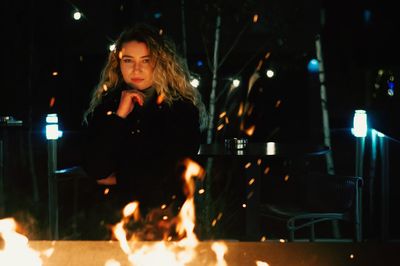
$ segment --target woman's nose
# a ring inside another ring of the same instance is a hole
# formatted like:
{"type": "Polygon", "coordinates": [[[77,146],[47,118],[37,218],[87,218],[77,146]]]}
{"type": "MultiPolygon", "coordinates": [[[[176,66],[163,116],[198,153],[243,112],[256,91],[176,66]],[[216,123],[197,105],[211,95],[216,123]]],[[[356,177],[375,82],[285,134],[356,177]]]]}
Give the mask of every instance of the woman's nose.
{"type": "Polygon", "coordinates": [[[140,63],[137,63],[133,64],[133,70],[134,72],[138,72],[142,70],[141,69],[140,63]]]}

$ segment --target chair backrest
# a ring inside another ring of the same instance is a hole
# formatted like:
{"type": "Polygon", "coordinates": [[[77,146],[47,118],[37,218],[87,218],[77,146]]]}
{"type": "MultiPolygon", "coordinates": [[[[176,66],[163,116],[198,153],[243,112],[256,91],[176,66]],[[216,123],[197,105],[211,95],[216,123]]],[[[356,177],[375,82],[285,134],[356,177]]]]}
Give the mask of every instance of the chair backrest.
{"type": "Polygon", "coordinates": [[[78,166],[72,166],[72,167],[56,170],[55,172],[58,181],[64,180],[77,179],[85,178],[89,178],[88,175],[82,167],[78,166]]]}
{"type": "Polygon", "coordinates": [[[338,212],[343,213],[352,210],[358,202],[359,189],[362,183],[362,179],[360,177],[336,175],[333,175],[321,173],[310,173],[307,179],[306,188],[306,203],[307,207],[310,211],[321,212],[338,212]]]}

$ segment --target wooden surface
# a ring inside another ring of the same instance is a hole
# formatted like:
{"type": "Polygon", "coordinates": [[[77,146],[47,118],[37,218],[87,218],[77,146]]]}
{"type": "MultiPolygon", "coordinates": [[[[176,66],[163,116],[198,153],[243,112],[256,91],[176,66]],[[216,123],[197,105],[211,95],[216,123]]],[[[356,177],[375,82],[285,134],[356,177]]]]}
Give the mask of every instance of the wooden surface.
{"type": "MultiPolygon", "coordinates": [[[[256,265],[256,261],[260,261],[267,262],[270,266],[287,265],[376,265],[399,265],[400,243],[385,244],[375,243],[288,243],[268,242],[225,242],[228,249],[225,256],[228,265],[256,265]]],[[[98,241],[59,241],[55,242],[47,241],[30,241],[30,247],[38,251],[43,251],[50,248],[54,248],[53,254],[47,259],[43,259],[43,265],[47,266],[60,265],[66,266],[83,265],[87,266],[96,265],[106,265],[106,262],[111,259],[120,263],[119,265],[131,265],[127,260],[127,256],[122,252],[118,242],[98,241]]],[[[206,242],[201,242],[196,248],[196,258],[194,262],[185,265],[216,265],[216,258],[215,254],[211,249],[211,245],[215,242],[210,241],[206,242]]],[[[138,242],[137,249],[146,244],[153,244],[156,242],[138,242]]]]}

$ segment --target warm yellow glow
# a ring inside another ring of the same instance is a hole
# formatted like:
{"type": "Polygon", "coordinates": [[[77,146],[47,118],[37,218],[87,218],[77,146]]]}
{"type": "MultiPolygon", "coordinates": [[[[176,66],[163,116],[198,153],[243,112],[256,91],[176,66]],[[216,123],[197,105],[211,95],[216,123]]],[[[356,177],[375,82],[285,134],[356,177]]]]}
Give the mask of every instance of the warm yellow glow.
{"type": "Polygon", "coordinates": [[[227,264],[224,258],[225,255],[227,251],[227,247],[224,243],[218,242],[214,242],[211,247],[211,249],[215,252],[217,259],[217,261],[216,266],[226,266],[227,264]]]}
{"type": "Polygon", "coordinates": [[[254,133],[255,129],[255,125],[250,126],[247,130],[246,128],[245,132],[248,136],[252,136],[254,133]]]}
{"type": "Polygon", "coordinates": [[[243,102],[240,102],[238,113],[237,112],[238,117],[242,116],[243,114],[243,110],[244,112],[243,108],[244,110],[243,102]]]}
{"type": "Polygon", "coordinates": [[[242,207],[245,208],[248,206],[246,204],[242,204],[242,207]]]}
{"type": "Polygon", "coordinates": [[[251,178],[248,183],[249,185],[249,186],[253,184],[255,181],[255,179],[253,178],[251,178]]]}
{"type": "Polygon", "coordinates": [[[256,23],[257,22],[259,18],[258,14],[255,14],[253,17],[253,23],[256,23]]]}
{"type": "Polygon", "coordinates": [[[229,121],[228,116],[225,116],[225,124],[229,124],[229,121]]]}
{"type": "Polygon", "coordinates": [[[266,176],[269,172],[270,171],[270,167],[268,166],[264,169],[264,173],[266,176]]]}
{"type": "Polygon", "coordinates": [[[110,259],[106,261],[105,266],[120,266],[121,264],[117,261],[113,259],[110,259]]]}
{"type": "Polygon", "coordinates": [[[248,162],[245,166],[246,169],[250,168],[251,164],[251,162],[248,162]]]}
{"type": "Polygon", "coordinates": [[[135,221],[139,220],[140,218],[139,208],[139,203],[136,201],[129,203],[124,207],[123,211],[123,215],[124,217],[128,217],[132,215],[134,216],[135,221]]]}
{"type": "Polygon", "coordinates": [[[0,251],[0,265],[20,265],[37,266],[42,265],[42,260],[40,257],[40,253],[30,248],[28,242],[28,238],[23,235],[16,232],[17,224],[13,218],[6,218],[0,220],[0,237],[4,242],[4,247],[0,251]]]}
{"type": "Polygon", "coordinates": [[[223,112],[219,115],[219,118],[224,118],[222,117],[226,116],[226,112],[225,111],[223,112]]]}
{"type": "Polygon", "coordinates": [[[52,76],[58,76],[59,73],[57,71],[53,71],[55,72],[52,72],[52,76]]]}
{"type": "Polygon", "coordinates": [[[288,181],[289,179],[289,175],[287,174],[286,176],[285,174],[284,181],[288,181]]]}
{"type": "Polygon", "coordinates": [[[217,128],[217,131],[223,130],[222,129],[224,126],[224,124],[220,124],[217,128]]]}
{"type": "Polygon", "coordinates": [[[265,262],[261,261],[256,261],[256,265],[259,266],[269,266],[269,264],[265,262]]]}
{"type": "Polygon", "coordinates": [[[211,222],[212,227],[216,227],[215,226],[217,222],[217,219],[213,219],[212,224],[211,222]]]}
{"type": "Polygon", "coordinates": [[[257,165],[261,165],[262,161],[263,160],[259,159],[257,161],[257,165]]]}
{"type": "Polygon", "coordinates": [[[247,116],[251,116],[252,113],[254,109],[254,105],[251,104],[248,108],[246,114],[247,112],[247,116]]]}
{"type": "Polygon", "coordinates": [[[277,100],[276,105],[275,103],[275,108],[279,108],[281,104],[281,100],[277,100]]]}
{"type": "Polygon", "coordinates": [[[203,189],[199,189],[198,194],[204,194],[205,190],[203,189]]]}
{"type": "Polygon", "coordinates": [[[110,189],[108,188],[107,187],[104,191],[104,195],[110,194],[109,193],[110,189]]]}
{"type": "Polygon", "coordinates": [[[164,100],[164,96],[165,95],[161,94],[159,95],[158,95],[156,103],[158,104],[156,105],[160,105],[164,100]]]}
{"type": "Polygon", "coordinates": [[[102,87],[104,92],[108,91],[108,88],[106,84],[105,85],[104,83],[102,87]]]}

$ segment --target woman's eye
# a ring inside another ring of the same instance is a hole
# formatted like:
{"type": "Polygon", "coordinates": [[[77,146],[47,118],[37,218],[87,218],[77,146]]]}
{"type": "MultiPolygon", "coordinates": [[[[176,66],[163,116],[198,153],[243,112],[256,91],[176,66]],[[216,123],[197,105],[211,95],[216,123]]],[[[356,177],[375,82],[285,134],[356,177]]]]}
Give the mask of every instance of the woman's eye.
{"type": "Polygon", "coordinates": [[[126,58],[122,60],[124,63],[130,63],[133,61],[131,59],[127,58],[126,58]]]}
{"type": "Polygon", "coordinates": [[[150,59],[143,59],[143,61],[142,62],[147,64],[148,63],[150,62],[150,59]]]}

